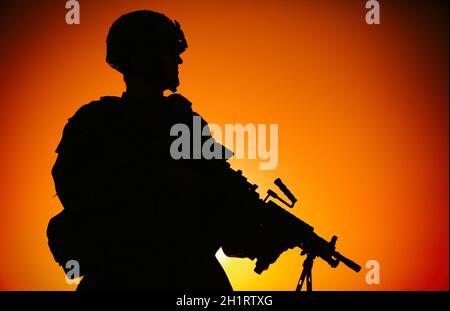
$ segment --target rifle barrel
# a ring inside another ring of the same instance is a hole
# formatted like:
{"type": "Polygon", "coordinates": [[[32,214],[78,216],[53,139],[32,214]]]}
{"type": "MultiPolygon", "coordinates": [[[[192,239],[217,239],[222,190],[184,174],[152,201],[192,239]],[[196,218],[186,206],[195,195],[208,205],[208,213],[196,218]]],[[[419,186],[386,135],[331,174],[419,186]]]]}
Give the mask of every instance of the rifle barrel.
{"type": "Polygon", "coordinates": [[[356,272],[358,272],[361,270],[361,266],[358,265],[358,264],[342,255],[340,253],[336,252],[335,256],[339,261],[343,263],[348,267],[356,272]]]}

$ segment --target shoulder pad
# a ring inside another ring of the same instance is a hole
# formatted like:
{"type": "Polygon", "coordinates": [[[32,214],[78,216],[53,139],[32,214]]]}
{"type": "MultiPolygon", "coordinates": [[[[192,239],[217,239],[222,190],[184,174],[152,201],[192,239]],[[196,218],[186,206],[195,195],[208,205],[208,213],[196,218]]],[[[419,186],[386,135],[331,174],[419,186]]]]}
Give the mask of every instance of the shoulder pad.
{"type": "Polygon", "coordinates": [[[110,96],[106,96],[99,99],[100,100],[93,101],[88,104],[82,106],[78,110],[69,120],[70,121],[74,119],[80,119],[84,120],[85,119],[96,118],[112,112],[120,104],[122,99],[119,97],[110,96]]]}
{"type": "Polygon", "coordinates": [[[63,131],[63,136],[56,150],[57,154],[62,150],[64,145],[66,145],[73,139],[87,132],[97,132],[106,127],[111,121],[116,119],[120,110],[121,98],[112,96],[106,96],[99,99],[100,100],[93,101],[80,107],[73,116],[69,117],[63,131]]]}
{"type": "Polygon", "coordinates": [[[192,111],[192,103],[186,98],[180,94],[176,93],[169,95],[167,98],[171,104],[172,102],[175,107],[175,108],[180,109],[184,111],[192,111]]]}
{"type": "Polygon", "coordinates": [[[104,97],[100,97],[99,103],[100,102],[115,104],[120,104],[122,102],[122,98],[121,97],[113,96],[102,96],[104,97]]]}

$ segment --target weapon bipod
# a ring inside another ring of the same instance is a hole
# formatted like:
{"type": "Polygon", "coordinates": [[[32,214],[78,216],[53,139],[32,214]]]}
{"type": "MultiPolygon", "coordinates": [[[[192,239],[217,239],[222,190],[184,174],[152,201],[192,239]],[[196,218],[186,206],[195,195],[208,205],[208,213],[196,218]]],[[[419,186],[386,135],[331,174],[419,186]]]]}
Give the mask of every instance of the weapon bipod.
{"type": "Polygon", "coordinates": [[[296,289],[296,291],[301,291],[305,280],[306,278],[306,290],[308,291],[312,291],[312,269],[315,257],[317,257],[315,255],[308,253],[306,258],[303,263],[303,269],[298,283],[296,289]]]}

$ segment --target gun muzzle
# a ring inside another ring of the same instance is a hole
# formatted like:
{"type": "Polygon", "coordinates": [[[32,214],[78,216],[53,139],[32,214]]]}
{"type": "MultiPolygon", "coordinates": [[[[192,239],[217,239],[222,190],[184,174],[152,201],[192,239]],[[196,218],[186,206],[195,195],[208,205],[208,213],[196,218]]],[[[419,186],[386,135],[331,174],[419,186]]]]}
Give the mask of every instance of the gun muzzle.
{"type": "Polygon", "coordinates": [[[353,270],[353,271],[358,272],[361,270],[361,266],[360,266],[356,263],[349,259],[337,252],[336,252],[335,256],[337,260],[338,260],[343,263],[348,267],[353,270]]]}

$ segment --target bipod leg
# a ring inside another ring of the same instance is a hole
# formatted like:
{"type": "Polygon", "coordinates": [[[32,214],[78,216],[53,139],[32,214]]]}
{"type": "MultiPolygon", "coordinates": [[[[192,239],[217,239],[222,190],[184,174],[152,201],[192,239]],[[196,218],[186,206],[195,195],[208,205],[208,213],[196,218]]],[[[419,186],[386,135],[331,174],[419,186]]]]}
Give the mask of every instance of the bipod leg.
{"type": "Polygon", "coordinates": [[[306,290],[308,291],[312,291],[312,269],[315,257],[314,255],[308,254],[306,258],[303,263],[303,267],[301,275],[298,283],[296,289],[296,291],[301,291],[306,278],[306,290]]]}

